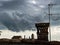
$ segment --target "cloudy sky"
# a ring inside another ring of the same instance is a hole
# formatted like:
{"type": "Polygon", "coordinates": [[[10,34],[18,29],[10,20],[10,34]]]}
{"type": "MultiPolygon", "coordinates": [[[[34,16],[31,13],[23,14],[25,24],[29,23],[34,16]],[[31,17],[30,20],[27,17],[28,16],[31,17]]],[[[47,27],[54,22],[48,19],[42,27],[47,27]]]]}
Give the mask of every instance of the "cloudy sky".
{"type": "Polygon", "coordinates": [[[52,3],[53,4],[57,4],[51,7],[51,13],[56,15],[49,16],[51,17],[51,26],[52,38],[51,36],[52,40],[56,40],[60,41],[60,35],[59,37],[60,31],[60,14],[59,16],[60,10],[60,0],[0,0],[0,30],[2,31],[1,36],[0,38],[4,38],[2,37],[6,38],[10,38],[15,35],[22,35],[22,37],[27,34],[26,38],[28,38],[33,32],[35,35],[35,39],[36,37],[36,32],[35,23],[40,22],[49,22],[48,11],[48,4],[52,3]]]}

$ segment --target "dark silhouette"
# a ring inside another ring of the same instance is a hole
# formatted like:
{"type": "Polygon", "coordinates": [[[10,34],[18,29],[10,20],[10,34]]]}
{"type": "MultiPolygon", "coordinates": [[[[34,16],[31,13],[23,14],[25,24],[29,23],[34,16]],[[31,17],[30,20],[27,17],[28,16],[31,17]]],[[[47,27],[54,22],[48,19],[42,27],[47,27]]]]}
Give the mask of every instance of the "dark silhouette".
{"type": "Polygon", "coordinates": [[[31,39],[29,35],[29,39],[26,39],[24,34],[24,38],[23,38],[20,36],[13,36],[12,39],[0,39],[0,45],[60,45],[60,42],[56,41],[48,41],[48,31],[49,23],[36,23],[35,25],[37,29],[37,39],[34,39],[34,34],[31,35],[31,39]]]}

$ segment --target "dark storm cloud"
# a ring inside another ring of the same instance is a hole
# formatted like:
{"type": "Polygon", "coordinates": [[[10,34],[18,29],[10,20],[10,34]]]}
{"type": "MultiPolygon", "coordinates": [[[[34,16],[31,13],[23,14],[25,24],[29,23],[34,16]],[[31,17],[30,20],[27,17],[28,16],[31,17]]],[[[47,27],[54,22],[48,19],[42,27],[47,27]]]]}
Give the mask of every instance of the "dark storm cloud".
{"type": "Polygon", "coordinates": [[[10,30],[14,30],[12,31],[18,30],[18,29],[14,21],[15,20],[13,20],[9,17],[7,13],[2,13],[4,14],[0,14],[0,22],[10,30]]]}
{"type": "Polygon", "coordinates": [[[25,4],[25,0],[14,0],[10,1],[1,1],[2,5],[1,8],[4,9],[17,9],[17,7],[18,7],[25,4]]]}
{"type": "Polygon", "coordinates": [[[35,22],[39,22],[43,20],[40,20],[42,16],[40,16],[40,17],[38,16],[38,17],[33,17],[33,16],[30,16],[26,14],[19,14],[19,13],[15,13],[13,14],[12,12],[13,18],[10,17],[8,13],[5,12],[4,13],[0,14],[0,22],[10,30],[19,32],[18,31],[31,30],[32,28],[36,28],[34,27],[35,22]],[[18,17],[17,16],[19,16],[20,17],[18,21],[18,17]],[[15,15],[17,15],[16,17],[15,15]],[[14,14],[16,14],[14,15],[14,14]]]}
{"type": "Polygon", "coordinates": [[[59,5],[60,5],[60,0],[54,0],[54,4],[55,3],[59,5]]]}
{"type": "MultiPolygon", "coordinates": [[[[50,3],[50,1],[53,2],[53,3],[56,2],[55,0],[54,2],[50,0],[46,0],[46,1],[43,0],[36,0],[36,2],[34,0],[33,1],[32,0],[5,0],[5,1],[3,1],[1,0],[0,4],[1,2],[0,9],[1,11],[0,11],[0,22],[10,30],[12,30],[12,31],[24,31],[24,30],[30,30],[32,29],[35,28],[35,24],[36,22],[48,22],[48,15],[46,15],[44,12],[48,12],[48,10],[46,9],[47,7],[43,5],[43,4],[46,4],[46,5],[50,3]],[[43,4],[41,2],[43,2],[43,4]],[[45,3],[44,3],[45,2],[45,3]],[[42,4],[42,5],[41,4],[42,4]]],[[[56,22],[54,20],[56,20],[58,18],[56,17],[56,19],[54,18],[54,16],[53,17],[51,17],[52,22],[56,22]]],[[[58,1],[57,1],[58,2],[58,1]]],[[[58,10],[57,11],[58,11],[58,10]]],[[[54,23],[53,24],[54,24],[54,23]]]]}

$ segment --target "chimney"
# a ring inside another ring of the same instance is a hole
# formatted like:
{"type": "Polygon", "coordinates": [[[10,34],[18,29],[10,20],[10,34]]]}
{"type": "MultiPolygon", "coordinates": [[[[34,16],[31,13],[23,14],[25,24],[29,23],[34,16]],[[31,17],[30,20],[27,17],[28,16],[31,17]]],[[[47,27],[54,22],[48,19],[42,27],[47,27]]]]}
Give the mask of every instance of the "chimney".
{"type": "Polygon", "coordinates": [[[34,34],[32,34],[31,37],[31,39],[34,39],[34,34]]]}

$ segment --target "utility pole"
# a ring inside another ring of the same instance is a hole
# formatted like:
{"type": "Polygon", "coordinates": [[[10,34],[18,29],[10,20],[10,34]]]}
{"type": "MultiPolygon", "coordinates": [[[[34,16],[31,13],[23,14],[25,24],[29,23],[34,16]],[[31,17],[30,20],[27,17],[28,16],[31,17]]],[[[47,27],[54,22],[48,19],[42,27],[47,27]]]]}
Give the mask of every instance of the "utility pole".
{"type": "Polygon", "coordinates": [[[50,26],[49,24],[49,27],[50,39],[51,42],[51,31],[50,24],[51,25],[50,20],[50,16],[55,15],[60,15],[60,14],[51,14],[51,10],[52,6],[56,5],[58,4],[48,4],[48,10],[49,20],[50,26]]]}
{"type": "MultiPolygon", "coordinates": [[[[49,19],[49,23],[50,23],[50,16],[54,14],[51,14],[51,9],[53,5],[56,5],[54,4],[48,4],[48,11],[49,19]]],[[[51,31],[50,24],[49,24],[49,28],[50,38],[50,42],[51,40],[51,31]]]]}

